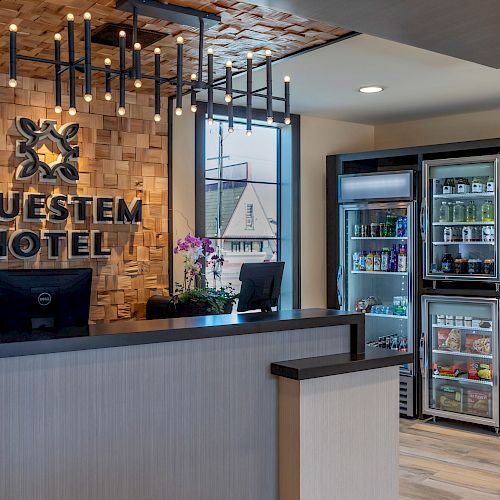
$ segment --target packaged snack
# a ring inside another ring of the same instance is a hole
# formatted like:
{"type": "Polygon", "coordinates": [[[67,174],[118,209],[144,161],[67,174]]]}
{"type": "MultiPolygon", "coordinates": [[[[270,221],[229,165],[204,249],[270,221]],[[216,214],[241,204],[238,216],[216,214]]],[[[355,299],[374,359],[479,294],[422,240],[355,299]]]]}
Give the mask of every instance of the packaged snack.
{"type": "Polygon", "coordinates": [[[475,354],[480,354],[487,355],[491,354],[491,342],[490,337],[486,336],[482,336],[477,334],[467,334],[465,341],[465,352],[475,354]]]}
{"type": "Polygon", "coordinates": [[[438,331],[438,349],[458,352],[461,348],[461,334],[460,330],[456,329],[440,328],[438,331]]]}
{"type": "Polygon", "coordinates": [[[463,394],[463,390],[464,389],[446,385],[442,385],[436,392],[436,408],[443,410],[457,412],[461,412],[462,410],[463,394]]]}
{"type": "Polygon", "coordinates": [[[434,362],[433,372],[435,376],[436,375],[453,378],[458,378],[461,374],[466,373],[464,365],[460,363],[456,363],[449,365],[442,365],[434,362]]]}
{"type": "Polygon", "coordinates": [[[486,417],[491,417],[491,395],[489,392],[478,390],[470,389],[465,392],[464,397],[464,412],[473,415],[481,416],[486,417]]]}
{"type": "Polygon", "coordinates": [[[483,363],[475,361],[471,361],[467,363],[468,379],[473,380],[479,380],[492,381],[492,371],[490,363],[483,363]]]}

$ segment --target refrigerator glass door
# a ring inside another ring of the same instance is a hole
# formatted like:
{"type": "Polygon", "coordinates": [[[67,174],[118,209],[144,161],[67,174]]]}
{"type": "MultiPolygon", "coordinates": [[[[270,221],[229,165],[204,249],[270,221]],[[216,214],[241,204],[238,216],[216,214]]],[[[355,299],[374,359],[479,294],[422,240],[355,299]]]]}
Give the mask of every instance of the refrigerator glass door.
{"type": "MultiPolygon", "coordinates": [[[[342,268],[338,278],[342,281],[341,303],[344,309],[366,312],[365,325],[367,345],[409,352],[413,352],[413,304],[414,300],[412,282],[413,263],[414,207],[413,203],[404,203],[353,205],[342,206],[341,213],[342,241],[342,268]]],[[[412,364],[401,368],[411,374],[412,364]]]]}
{"type": "Polygon", "coordinates": [[[499,427],[498,377],[498,303],[497,299],[488,299],[457,297],[423,296],[424,354],[423,378],[424,392],[424,413],[499,427]]]}
{"type": "Polygon", "coordinates": [[[498,179],[498,156],[480,157],[424,162],[424,189],[423,210],[425,210],[425,223],[422,228],[425,250],[425,279],[440,279],[490,281],[498,281],[497,258],[498,245],[496,241],[498,212],[497,185],[498,179]]]}

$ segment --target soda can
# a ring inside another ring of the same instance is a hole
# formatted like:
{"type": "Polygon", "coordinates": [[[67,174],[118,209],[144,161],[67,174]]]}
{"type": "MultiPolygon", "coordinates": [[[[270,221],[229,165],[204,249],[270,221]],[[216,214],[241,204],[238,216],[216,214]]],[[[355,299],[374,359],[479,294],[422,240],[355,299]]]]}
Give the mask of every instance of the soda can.
{"type": "Polygon", "coordinates": [[[443,240],[445,242],[449,242],[453,241],[454,231],[453,233],[453,228],[449,226],[444,227],[443,240]]]}

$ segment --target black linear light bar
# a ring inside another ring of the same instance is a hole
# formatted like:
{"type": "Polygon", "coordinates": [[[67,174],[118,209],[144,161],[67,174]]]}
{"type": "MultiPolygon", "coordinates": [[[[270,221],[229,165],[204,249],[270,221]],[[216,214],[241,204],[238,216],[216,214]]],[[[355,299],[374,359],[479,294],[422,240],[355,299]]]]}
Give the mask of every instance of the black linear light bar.
{"type": "Polygon", "coordinates": [[[252,134],[252,113],[253,97],[266,99],[267,123],[273,123],[273,100],[284,102],[285,110],[285,124],[290,124],[290,76],[285,77],[284,97],[272,96],[272,54],[270,50],[265,50],[266,88],[253,89],[253,52],[248,52],[246,60],[246,90],[233,89],[233,61],[227,61],[225,65],[225,79],[214,84],[214,52],[212,48],[207,49],[207,69],[206,82],[203,73],[204,47],[204,30],[220,22],[220,17],[205,12],[179,6],[161,3],[156,0],[119,0],[116,8],[133,13],[132,40],[132,67],[126,66],[127,34],[123,30],[118,33],[119,59],[119,67],[113,69],[111,59],[105,58],[104,67],[92,66],[91,15],[88,11],[83,15],[84,29],[84,56],[78,59],[75,54],[74,14],[66,15],[67,27],[67,60],[61,59],[61,43],[62,37],[60,33],[54,34],[54,59],[49,59],[17,54],[17,25],[10,24],[10,41],[9,86],[17,87],[17,61],[22,60],[52,65],[54,69],[55,93],[55,113],[62,113],[61,94],[61,75],[67,71],[68,75],[69,113],[72,117],[77,114],[76,101],[76,71],[82,72],[84,77],[83,92],[85,102],[93,101],[92,84],[93,72],[105,74],[105,100],[112,101],[112,79],[118,78],[119,92],[117,112],[120,116],[126,115],[125,89],[127,80],[132,80],[136,88],[141,88],[144,80],[154,80],[154,120],[158,123],[161,119],[161,86],[167,84],[175,87],[176,102],[175,115],[182,115],[182,100],[187,86],[191,101],[191,112],[197,112],[196,97],[198,92],[207,91],[208,97],[207,116],[209,124],[213,122],[214,91],[224,91],[224,100],[228,108],[228,119],[229,133],[234,130],[233,100],[246,96],[246,124],[247,136],[252,134]],[[158,47],[154,49],[154,75],[143,74],[141,64],[141,45],[138,41],[138,15],[151,17],[197,27],[199,31],[199,38],[197,72],[193,72],[189,81],[183,80],[184,64],[183,56],[184,40],[182,36],[176,38],[177,52],[176,77],[172,78],[162,77],[160,72],[161,62],[161,51],[158,47]]]}

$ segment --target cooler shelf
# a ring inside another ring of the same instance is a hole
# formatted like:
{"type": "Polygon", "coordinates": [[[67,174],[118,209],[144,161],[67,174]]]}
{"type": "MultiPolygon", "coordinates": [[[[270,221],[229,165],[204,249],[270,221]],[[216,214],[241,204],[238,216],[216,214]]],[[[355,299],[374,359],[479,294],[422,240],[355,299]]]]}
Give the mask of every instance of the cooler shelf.
{"type": "Polygon", "coordinates": [[[493,382],[492,381],[482,380],[475,380],[466,378],[454,377],[450,377],[432,374],[432,378],[437,379],[444,380],[452,382],[465,383],[477,384],[482,385],[493,386],[493,382]]]}
{"type": "Polygon", "coordinates": [[[453,355],[464,357],[478,358],[485,359],[493,359],[493,355],[483,354],[476,354],[457,351],[435,350],[431,351],[436,354],[453,355]]]}

